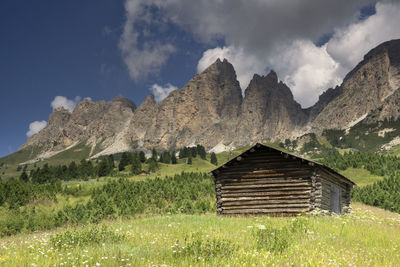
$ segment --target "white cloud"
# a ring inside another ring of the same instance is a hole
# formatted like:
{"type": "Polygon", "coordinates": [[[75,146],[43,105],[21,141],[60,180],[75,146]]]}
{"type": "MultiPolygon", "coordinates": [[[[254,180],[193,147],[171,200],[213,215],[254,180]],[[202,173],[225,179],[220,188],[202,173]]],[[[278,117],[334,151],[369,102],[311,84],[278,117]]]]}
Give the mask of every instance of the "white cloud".
{"type": "Polygon", "coordinates": [[[381,2],[376,4],[376,13],[362,21],[355,21],[346,26],[334,28],[332,38],[323,47],[317,47],[311,39],[294,39],[286,44],[282,44],[264,51],[253,51],[247,46],[236,48],[229,46],[222,49],[218,47],[204,52],[203,57],[199,60],[198,71],[201,71],[206,63],[210,63],[210,59],[218,56],[227,58],[234,66],[242,86],[246,87],[253,73],[265,74],[265,67],[274,69],[282,80],[290,87],[296,100],[300,102],[304,108],[313,104],[318,100],[318,96],[325,90],[340,84],[345,75],[359,62],[368,51],[383,42],[392,39],[400,38],[400,3],[381,2]]]}
{"type": "MultiPolygon", "coordinates": [[[[82,98],[80,96],[76,96],[73,100],[66,98],[68,97],[62,96],[56,96],[52,102],[51,101],[51,106],[53,109],[53,110],[60,107],[63,107],[71,112],[73,111],[76,105],[80,102],[82,98]]],[[[86,98],[89,99],[91,102],[91,98],[86,98]]]]}
{"type": "Polygon", "coordinates": [[[35,121],[31,123],[30,123],[29,127],[29,131],[26,133],[27,137],[30,137],[39,132],[44,128],[47,126],[47,122],[43,120],[44,121],[35,121]]]}
{"type": "Polygon", "coordinates": [[[296,100],[306,107],[314,103],[323,91],[340,83],[344,76],[361,60],[363,55],[381,42],[400,37],[400,1],[355,0],[320,1],[312,0],[226,0],[210,1],[146,0],[126,0],[125,6],[127,17],[120,43],[120,47],[132,78],[138,79],[158,70],[164,65],[176,47],[170,39],[158,40],[157,35],[173,24],[190,33],[197,41],[214,46],[218,40],[224,42],[225,46],[212,48],[204,52],[197,66],[199,73],[218,58],[227,58],[235,67],[242,89],[246,87],[254,73],[265,74],[267,69],[274,69],[280,78],[291,87],[296,100]],[[370,4],[376,4],[376,14],[362,21],[359,20],[361,8],[370,4]],[[318,47],[314,44],[325,34],[333,34],[326,46],[318,47]]]}
{"type": "Polygon", "coordinates": [[[157,84],[153,84],[151,88],[149,89],[153,94],[155,97],[156,102],[159,102],[169,95],[169,93],[179,88],[169,83],[164,86],[164,87],[157,84]]]}
{"type": "Polygon", "coordinates": [[[400,3],[397,2],[376,3],[376,14],[371,16],[364,21],[350,25],[351,26],[336,29],[335,33],[332,39],[329,41],[327,49],[328,53],[347,70],[353,68],[363,57],[368,51],[381,43],[388,40],[400,38],[400,3]]]}
{"type": "Polygon", "coordinates": [[[291,89],[295,99],[305,107],[311,106],[313,104],[318,100],[318,96],[325,90],[341,83],[341,77],[339,74],[341,68],[339,63],[333,60],[327,52],[326,45],[318,48],[315,44],[308,40],[298,40],[291,45],[283,48],[280,54],[273,55],[267,60],[269,65],[274,67],[280,77],[291,89]]]}

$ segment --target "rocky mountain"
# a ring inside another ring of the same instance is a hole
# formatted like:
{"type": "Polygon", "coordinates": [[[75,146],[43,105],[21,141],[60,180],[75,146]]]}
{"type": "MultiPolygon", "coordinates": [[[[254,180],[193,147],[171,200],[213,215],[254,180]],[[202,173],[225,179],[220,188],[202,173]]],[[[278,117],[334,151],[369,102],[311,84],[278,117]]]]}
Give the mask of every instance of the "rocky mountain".
{"type": "Polygon", "coordinates": [[[50,157],[67,149],[71,148],[80,143],[84,142],[91,148],[91,156],[99,144],[102,144],[102,148],[98,148],[105,153],[115,153],[126,148],[130,145],[125,137],[124,133],[128,131],[136,106],[132,101],[120,96],[118,96],[109,102],[102,101],[94,102],[85,99],[76,106],[72,113],[62,107],[57,109],[50,115],[48,125],[41,131],[37,134],[33,135],[20,149],[21,150],[30,147],[36,147],[40,153],[36,155],[37,159],[50,157]]]}
{"type": "Polygon", "coordinates": [[[255,74],[243,95],[234,68],[227,60],[218,60],[201,73],[196,75],[182,88],[172,92],[160,102],[156,103],[153,95],[149,95],[137,109],[132,101],[119,95],[110,102],[101,101],[93,102],[86,99],[77,105],[72,113],[62,108],[56,109],[50,116],[48,126],[28,140],[21,148],[36,147],[41,151],[37,157],[48,157],[80,144],[90,147],[89,158],[138,148],[176,149],[185,146],[200,144],[209,149],[221,144],[233,146],[244,145],[261,141],[284,139],[309,132],[319,132],[325,129],[343,129],[349,127],[366,118],[370,121],[389,119],[398,119],[400,115],[400,70],[400,40],[394,40],[382,44],[370,51],[364,58],[345,78],[342,84],[334,89],[329,89],[322,94],[315,105],[305,110],[294,99],[291,91],[278,77],[274,70],[265,76],[255,74]]]}
{"type": "Polygon", "coordinates": [[[323,109],[318,114],[311,124],[312,128],[316,130],[329,129],[341,129],[353,126],[358,122],[365,118],[371,111],[379,108],[384,104],[385,100],[393,94],[400,86],[400,40],[393,40],[384,43],[378,46],[365,55],[363,60],[346,76],[340,88],[342,92],[323,109]]]}
{"type": "Polygon", "coordinates": [[[294,99],[291,91],[283,82],[279,82],[277,75],[273,70],[266,76],[253,75],[254,76],[245,92],[245,96],[241,108],[241,113],[236,127],[238,135],[236,135],[235,141],[241,144],[247,144],[261,140],[276,139],[277,136],[282,138],[290,136],[292,132],[301,127],[307,122],[307,114],[294,99]]]}

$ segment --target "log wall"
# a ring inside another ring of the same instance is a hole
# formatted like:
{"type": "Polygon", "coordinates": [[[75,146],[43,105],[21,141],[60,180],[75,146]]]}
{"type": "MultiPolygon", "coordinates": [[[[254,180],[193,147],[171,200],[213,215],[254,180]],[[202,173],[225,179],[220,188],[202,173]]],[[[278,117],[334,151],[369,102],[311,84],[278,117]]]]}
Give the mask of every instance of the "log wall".
{"type": "Polygon", "coordinates": [[[311,210],[320,205],[318,203],[321,199],[321,193],[318,191],[321,186],[320,178],[315,171],[315,167],[310,165],[298,158],[288,156],[285,158],[280,152],[272,151],[254,151],[237,158],[237,162],[229,167],[222,168],[215,176],[217,213],[222,215],[237,214],[272,214],[289,215],[311,210]]]}
{"type": "Polygon", "coordinates": [[[349,207],[350,204],[351,192],[352,185],[342,179],[338,175],[329,172],[319,167],[318,171],[318,175],[321,180],[321,197],[320,208],[326,210],[331,210],[330,203],[331,192],[330,191],[331,186],[334,185],[340,188],[340,208],[343,213],[343,207],[349,207]]]}

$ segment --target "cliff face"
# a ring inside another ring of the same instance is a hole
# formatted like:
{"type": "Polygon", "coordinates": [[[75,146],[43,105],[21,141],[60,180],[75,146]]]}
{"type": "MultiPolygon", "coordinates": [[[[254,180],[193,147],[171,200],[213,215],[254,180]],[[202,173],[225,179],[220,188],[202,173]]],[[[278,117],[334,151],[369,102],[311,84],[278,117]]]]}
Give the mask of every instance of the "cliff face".
{"type": "Polygon", "coordinates": [[[283,83],[279,81],[276,73],[272,71],[266,76],[254,75],[243,97],[233,66],[226,60],[218,60],[201,73],[196,75],[181,89],[173,91],[162,102],[156,103],[153,95],[149,95],[137,109],[133,102],[119,95],[110,102],[103,101],[93,102],[85,100],[78,104],[72,113],[62,108],[56,109],[50,116],[48,126],[39,133],[31,137],[20,149],[33,145],[41,148],[43,152],[60,151],[70,146],[84,141],[91,149],[91,156],[96,156],[129,150],[133,147],[171,149],[198,144],[211,148],[220,143],[236,145],[247,145],[259,141],[283,139],[302,133],[332,128],[342,129],[350,126],[365,118],[364,122],[373,122],[388,119],[398,119],[400,115],[400,77],[400,40],[394,40],[382,44],[370,51],[358,65],[347,75],[342,84],[334,89],[329,89],[320,96],[318,103],[305,110],[295,101],[289,88],[283,83]]]}
{"type": "Polygon", "coordinates": [[[84,141],[93,148],[100,143],[104,143],[104,147],[111,146],[116,142],[116,138],[119,132],[128,126],[136,107],[133,102],[121,96],[118,96],[109,102],[102,101],[92,102],[86,99],[77,105],[72,113],[62,107],[57,109],[49,116],[49,124],[41,131],[32,137],[20,148],[23,149],[29,146],[34,146],[39,147],[43,154],[60,151],[68,147],[84,141]]]}
{"type": "Polygon", "coordinates": [[[316,117],[312,124],[313,127],[320,130],[330,128],[342,129],[351,126],[359,120],[368,115],[369,112],[376,109],[382,105],[386,98],[392,94],[399,88],[400,74],[400,40],[394,40],[382,44],[369,52],[364,58],[345,78],[341,86],[342,93],[328,104],[316,117]]]}
{"type": "Polygon", "coordinates": [[[247,144],[261,140],[275,139],[278,137],[284,138],[290,136],[293,130],[300,127],[306,123],[307,119],[306,113],[302,110],[300,105],[295,101],[289,88],[283,83],[278,81],[277,75],[273,70],[266,76],[253,75],[254,76],[245,92],[245,96],[241,110],[241,114],[237,126],[238,130],[237,141],[242,144],[247,144]]]}
{"type": "MultiPolygon", "coordinates": [[[[187,145],[207,142],[207,146],[213,146],[216,141],[227,138],[232,134],[227,130],[232,128],[238,116],[242,99],[239,83],[236,79],[236,74],[231,64],[225,60],[223,61],[218,60],[200,74],[194,76],[194,78],[181,89],[173,91],[171,94],[158,104],[151,104],[150,107],[142,110],[149,110],[145,113],[153,115],[146,115],[149,119],[145,121],[141,119],[133,123],[133,128],[136,129],[136,136],[144,147],[157,147],[161,148],[178,147],[187,145]],[[223,130],[218,130],[222,127],[223,130]]],[[[143,106],[150,106],[146,100],[139,108],[137,112],[141,111],[143,106]]],[[[143,114],[136,116],[142,117],[143,114]]]]}

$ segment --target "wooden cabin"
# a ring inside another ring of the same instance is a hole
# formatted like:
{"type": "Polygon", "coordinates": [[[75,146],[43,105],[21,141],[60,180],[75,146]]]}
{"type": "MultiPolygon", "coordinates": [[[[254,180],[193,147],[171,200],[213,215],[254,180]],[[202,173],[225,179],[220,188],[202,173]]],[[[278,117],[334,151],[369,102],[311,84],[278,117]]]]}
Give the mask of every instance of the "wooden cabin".
{"type": "Polygon", "coordinates": [[[248,150],[212,171],[216,188],[216,200],[217,214],[222,215],[245,214],[260,214],[284,216],[295,215],[299,213],[320,209],[341,214],[350,203],[350,191],[355,184],[350,180],[327,166],[298,157],[258,143],[248,150]]]}

